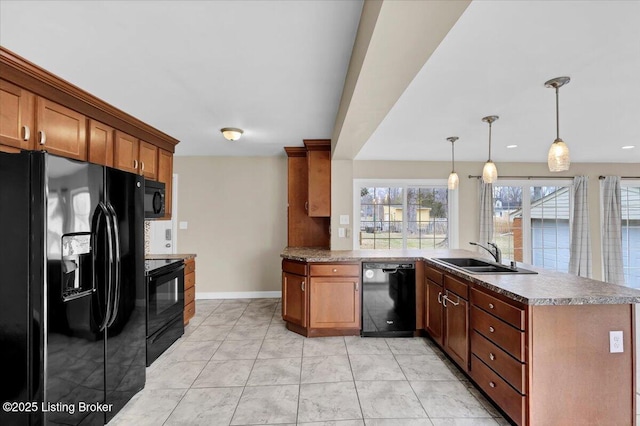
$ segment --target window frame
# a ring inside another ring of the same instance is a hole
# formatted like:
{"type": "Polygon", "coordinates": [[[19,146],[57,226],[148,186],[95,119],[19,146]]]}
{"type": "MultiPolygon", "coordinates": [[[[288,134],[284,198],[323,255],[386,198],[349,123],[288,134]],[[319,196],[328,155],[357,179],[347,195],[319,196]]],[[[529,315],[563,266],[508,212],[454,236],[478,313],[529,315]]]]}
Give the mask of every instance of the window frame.
{"type": "MultiPolygon", "coordinates": [[[[565,179],[528,179],[523,181],[522,179],[499,179],[493,184],[494,188],[497,186],[515,186],[522,187],[523,192],[522,205],[522,219],[523,227],[522,231],[523,245],[522,250],[523,262],[529,264],[533,265],[532,261],[532,240],[531,217],[531,187],[543,186],[548,187],[569,187],[569,238],[571,242],[572,217],[573,205],[573,180],[565,179]],[[526,192],[527,196],[523,196],[526,192]]],[[[494,212],[494,220],[495,218],[495,210],[494,212]]]]}
{"type": "MultiPolygon", "coordinates": [[[[447,237],[449,242],[448,249],[455,249],[459,247],[458,240],[459,231],[458,214],[458,194],[459,190],[448,190],[447,187],[447,179],[353,179],[353,222],[352,243],[355,250],[360,249],[359,232],[361,223],[360,216],[360,201],[361,203],[360,191],[362,187],[401,187],[403,190],[403,211],[407,212],[407,188],[429,188],[447,189],[447,226],[448,233],[447,237]]],[[[403,249],[386,249],[389,250],[406,250],[407,238],[405,233],[407,221],[407,215],[403,215],[403,249]]]]}

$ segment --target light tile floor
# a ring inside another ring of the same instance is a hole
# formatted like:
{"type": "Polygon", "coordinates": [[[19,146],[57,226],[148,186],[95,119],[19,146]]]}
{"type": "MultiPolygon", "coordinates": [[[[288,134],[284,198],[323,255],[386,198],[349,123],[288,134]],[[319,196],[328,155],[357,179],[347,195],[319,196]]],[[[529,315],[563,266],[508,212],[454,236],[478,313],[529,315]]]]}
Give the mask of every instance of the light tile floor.
{"type": "Polygon", "coordinates": [[[197,313],[185,330],[185,334],[147,370],[146,388],[136,395],[109,425],[259,425],[270,424],[293,425],[377,426],[504,425],[508,424],[495,409],[438,350],[434,350],[427,339],[419,338],[390,339],[350,337],[305,338],[287,330],[281,318],[281,306],[278,299],[236,299],[232,300],[197,300],[197,313]]]}

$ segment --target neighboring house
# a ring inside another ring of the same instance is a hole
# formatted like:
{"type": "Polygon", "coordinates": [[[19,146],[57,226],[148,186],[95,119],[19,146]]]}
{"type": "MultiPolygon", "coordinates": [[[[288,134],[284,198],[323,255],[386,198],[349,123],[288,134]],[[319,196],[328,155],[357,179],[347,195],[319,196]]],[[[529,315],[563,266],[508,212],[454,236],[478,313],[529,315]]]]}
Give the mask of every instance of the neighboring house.
{"type": "MultiPolygon", "coordinates": [[[[531,203],[531,264],[566,272],[569,264],[571,200],[569,187],[564,187],[538,200],[531,203]]],[[[631,247],[637,247],[640,243],[640,187],[623,187],[621,189],[623,259],[627,286],[640,287],[640,252],[636,249],[632,251],[631,247]]],[[[516,249],[522,247],[522,208],[509,212],[509,218],[512,223],[514,245],[516,249]]],[[[517,261],[522,261],[522,250],[515,250],[517,261]]]]}

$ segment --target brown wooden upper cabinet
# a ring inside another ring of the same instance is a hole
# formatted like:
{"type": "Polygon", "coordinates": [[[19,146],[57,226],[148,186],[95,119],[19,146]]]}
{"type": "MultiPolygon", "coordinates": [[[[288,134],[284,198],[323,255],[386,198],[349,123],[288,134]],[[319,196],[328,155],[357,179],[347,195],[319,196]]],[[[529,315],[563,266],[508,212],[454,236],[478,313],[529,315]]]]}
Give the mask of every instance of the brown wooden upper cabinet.
{"type": "Polygon", "coordinates": [[[36,149],[44,150],[52,154],[83,161],[87,161],[87,146],[86,117],[82,114],[41,97],[37,97],[36,102],[36,124],[37,128],[36,149]]]}
{"type": "Polygon", "coordinates": [[[303,140],[307,150],[308,172],[308,185],[307,214],[311,217],[331,217],[331,149],[330,140],[303,140]]]}
{"type": "Polygon", "coordinates": [[[147,179],[153,180],[157,180],[157,174],[158,152],[158,147],[149,143],[139,140],[139,172],[147,179]]]}
{"type": "Polygon", "coordinates": [[[34,133],[35,135],[34,120],[35,116],[34,109],[35,96],[31,93],[21,88],[3,80],[0,80],[0,144],[11,147],[21,149],[33,149],[34,133]]]}
{"type": "Polygon", "coordinates": [[[171,219],[172,208],[172,196],[173,154],[170,152],[163,149],[158,149],[158,166],[157,181],[165,183],[165,219],[171,219]]]}
{"type": "Polygon", "coordinates": [[[139,142],[137,138],[120,131],[116,131],[114,139],[115,148],[114,153],[114,167],[121,170],[133,173],[138,173],[139,167],[139,142]]]}
{"type": "Polygon", "coordinates": [[[88,161],[92,163],[113,167],[114,163],[114,129],[95,120],[90,119],[89,122],[88,157],[88,161]]]}

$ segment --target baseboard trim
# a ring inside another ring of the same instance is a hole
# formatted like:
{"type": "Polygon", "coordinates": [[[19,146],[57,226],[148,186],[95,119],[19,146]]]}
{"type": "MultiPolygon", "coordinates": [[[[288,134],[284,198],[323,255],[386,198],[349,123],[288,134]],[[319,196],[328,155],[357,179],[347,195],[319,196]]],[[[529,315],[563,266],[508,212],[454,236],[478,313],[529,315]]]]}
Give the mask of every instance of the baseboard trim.
{"type": "Polygon", "coordinates": [[[279,291],[255,291],[251,292],[196,292],[195,298],[199,300],[208,299],[243,299],[266,298],[281,298],[283,292],[279,291]]]}

